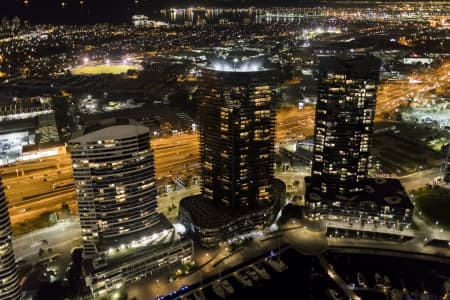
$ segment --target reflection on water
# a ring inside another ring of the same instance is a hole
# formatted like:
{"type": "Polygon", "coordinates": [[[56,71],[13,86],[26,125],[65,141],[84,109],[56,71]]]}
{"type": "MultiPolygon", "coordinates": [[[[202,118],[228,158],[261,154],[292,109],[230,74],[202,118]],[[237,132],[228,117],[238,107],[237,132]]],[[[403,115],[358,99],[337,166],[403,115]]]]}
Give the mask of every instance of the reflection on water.
{"type": "Polygon", "coordinates": [[[160,11],[159,18],[166,22],[173,24],[184,24],[189,23],[196,24],[201,22],[209,24],[214,24],[230,22],[241,23],[254,23],[259,24],[282,23],[316,23],[320,24],[324,23],[328,26],[332,26],[338,24],[342,24],[342,20],[338,18],[329,18],[321,11],[317,11],[308,9],[292,11],[280,9],[281,10],[273,9],[269,10],[251,7],[250,8],[232,9],[216,8],[212,9],[195,7],[197,8],[164,9],[160,11]]]}
{"type": "MultiPolygon", "coordinates": [[[[232,292],[223,291],[227,299],[286,299],[285,295],[291,295],[291,299],[323,300],[330,299],[346,299],[345,293],[335,280],[339,276],[347,287],[363,300],[428,299],[440,299],[450,292],[450,265],[442,262],[426,261],[406,258],[401,255],[392,257],[378,255],[356,254],[346,254],[330,252],[325,253],[323,257],[336,273],[332,275],[324,269],[317,256],[303,256],[290,248],[281,255],[281,259],[288,267],[284,272],[277,272],[261,259],[257,265],[269,274],[270,279],[250,273],[251,267],[244,267],[239,270],[240,274],[247,274],[245,281],[251,280],[251,284],[245,284],[234,275],[222,274],[222,280],[226,279],[232,287],[232,292]]],[[[203,289],[207,299],[222,299],[210,284],[203,289]]]]}
{"type": "Polygon", "coordinates": [[[254,20],[259,12],[260,14],[261,11],[253,8],[239,9],[221,9],[217,8],[213,9],[201,8],[188,8],[184,9],[164,9],[160,11],[161,17],[167,22],[175,24],[183,24],[187,22],[194,22],[203,21],[207,23],[215,24],[219,23],[224,20],[227,20],[233,22],[241,22],[247,19],[254,20]]]}

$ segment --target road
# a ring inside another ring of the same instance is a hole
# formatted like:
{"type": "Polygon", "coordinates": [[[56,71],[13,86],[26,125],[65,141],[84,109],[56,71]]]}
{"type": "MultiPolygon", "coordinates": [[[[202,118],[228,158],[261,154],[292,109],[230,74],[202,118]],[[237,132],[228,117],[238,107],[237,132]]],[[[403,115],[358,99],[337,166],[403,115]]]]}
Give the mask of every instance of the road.
{"type": "Polygon", "coordinates": [[[414,173],[401,177],[399,177],[399,179],[402,183],[406,191],[409,191],[425,186],[427,183],[432,184],[434,179],[440,175],[440,168],[433,168],[431,169],[425,170],[414,173]]]}
{"type": "MultiPolygon", "coordinates": [[[[204,287],[209,286],[213,278],[221,273],[222,279],[228,275],[228,270],[253,259],[272,250],[280,250],[280,241],[287,242],[292,245],[299,253],[319,254],[329,248],[349,248],[353,251],[363,253],[381,251],[403,257],[409,255],[423,254],[444,256],[450,259],[450,249],[446,249],[424,245],[421,230],[415,239],[406,243],[402,243],[390,241],[367,240],[348,238],[327,238],[324,232],[319,232],[315,230],[310,230],[300,220],[293,219],[276,232],[268,232],[264,235],[256,238],[240,250],[231,255],[226,249],[226,244],[216,249],[207,250],[203,249],[196,252],[194,258],[200,270],[172,282],[168,280],[168,273],[164,272],[130,285],[126,289],[129,297],[134,297],[138,300],[145,299],[154,299],[159,296],[168,294],[179,289],[186,284],[190,286],[201,281],[204,287]]],[[[335,272],[328,272],[330,278],[339,282],[335,272]]],[[[450,233],[446,233],[442,238],[450,239],[450,233]]],[[[351,292],[347,290],[352,299],[358,299],[351,292]]],[[[327,267],[326,271],[333,271],[331,267],[327,267]]],[[[427,226],[424,234],[429,234],[427,226]]]]}
{"type": "Polygon", "coordinates": [[[176,222],[178,215],[178,210],[180,200],[185,197],[193,195],[200,194],[200,185],[192,185],[187,188],[169,192],[162,196],[158,196],[158,201],[157,199],[158,205],[157,210],[161,213],[165,215],[171,222],[176,222]],[[171,209],[169,212],[169,208],[174,205],[178,208],[176,209],[171,209]]]}
{"type": "MultiPolygon", "coordinates": [[[[72,211],[76,213],[76,195],[73,181],[72,164],[70,156],[63,147],[58,147],[58,155],[15,163],[0,169],[5,188],[5,193],[8,200],[12,223],[24,222],[28,219],[36,217],[40,214],[45,212],[59,210],[63,202],[68,203],[72,211]],[[61,183],[65,186],[56,186],[61,183]]],[[[165,177],[174,177],[178,175],[192,176],[199,174],[199,143],[197,134],[181,134],[174,136],[152,140],[152,148],[154,152],[156,175],[159,180],[165,177]]]]}
{"type": "MultiPolygon", "coordinates": [[[[64,201],[69,202],[72,208],[76,210],[74,191],[58,195],[58,189],[52,189],[55,183],[72,179],[71,161],[70,156],[62,146],[58,148],[59,155],[16,163],[0,169],[3,180],[6,187],[5,193],[9,203],[10,211],[13,222],[22,221],[46,211],[58,209],[64,201]],[[34,197],[37,203],[33,204],[23,201],[34,197]],[[42,197],[48,198],[48,202],[43,201],[42,197]]],[[[158,181],[171,180],[177,176],[194,176],[199,174],[199,134],[181,134],[175,136],[153,139],[151,143],[155,158],[155,171],[158,181]]],[[[392,111],[406,100],[409,96],[416,97],[420,93],[449,83],[449,75],[450,63],[446,62],[436,69],[432,69],[422,74],[410,75],[417,83],[395,82],[380,85],[378,94],[376,115],[378,120],[382,119],[383,113],[392,111]]],[[[301,110],[294,108],[277,112],[276,123],[276,142],[281,143],[298,140],[313,134],[314,122],[314,107],[307,106],[301,110]]],[[[407,190],[419,187],[421,183],[428,179],[427,174],[423,174],[425,178],[402,178],[407,190]]]]}
{"type": "Polygon", "coordinates": [[[53,226],[44,229],[36,230],[13,239],[13,247],[16,260],[25,259],[28,257],[37,255],[40,248],[51,248],[55,249],[62,248],[66,249],[71,247],[74,240],[75,241],[81,239],[81,230],[79,222],[80,221],[72,220],[71,221],[61,222],[53,226]]]}

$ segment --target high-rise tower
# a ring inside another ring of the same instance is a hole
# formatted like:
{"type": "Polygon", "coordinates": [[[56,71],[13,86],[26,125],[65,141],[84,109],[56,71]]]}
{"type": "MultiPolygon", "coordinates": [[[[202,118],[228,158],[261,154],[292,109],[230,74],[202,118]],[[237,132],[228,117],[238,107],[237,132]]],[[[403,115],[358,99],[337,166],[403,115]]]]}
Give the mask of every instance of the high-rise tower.
{"type": "Polygon", "coordinates": [[[135,125],[120,125],[100,129],[71,140],[69,144],[73,163],[73,171],[77,194],[79,211],[84,247],[84,256],[88,258],[94,258],[98,253],[121,244],[148,234],[148,230],[160,221],[156,209],[156,192],[153,155],[150,146],[150,137],[148,128],[135,125]]]}
{"type": "Polygon", "coordinates": [[[203,69],[200,87],[201,100],[199,104],[201,153],[201,163],[202,193],[206,199],[217,202],[232,211],[244,210],[258,205],[258,203],[271,201],[269,192],[273,181],[275,112],[272,96],[273,92],[273,74],[271,70],[257,67],[261,62],[261,58],[243,62],[239,61],[235,58],[230,61],[213,61],[212,67],[203,69]]]}
{"type": "Polygon", "coordinates": [[[210,57],[208,66],[203,67],[199,90],[199,107],[200,129],[202,195],[186,198],[181,201],[179,213],[180,220],[197,238],[202,246],[215,247],[222,241],[269,225],[276,213],[285,191],[284,184],[273,177],[274,169],[274,157],[275,115],[273,95],[274,91],[274,70],[265,66],[265,56],[249,50],[232,51],[210,57]]]}
{"type": "Polygon", "coordinates": [[[139,125],[133,125],[133,120],[125,120],[118,118],[113,125],[106,127],[101,123],[92,127],[94,131],[89,130],[82,136],[69,141],[73,163],[73,171],[77,194],[79,211],[84,248],[84,271],[86,275],[86,283],[90,288],[94,298],[119,287],[152,275],[153,273],[165,268],[177,267],[190,261],[193,254],[193,242],[181,236],[167,219],[156,211],[157,205],[153,154],[151,150],[149,128],[139,125]]]}
{"type": "Polygon", "coordinates": [[[345,194],[362,190],[361,182],[368,177],[368,169],[375,111],[378,80],[381,61],[373,56],[360,57],[347,59],[335,57],[325,57],[320,60],[319,71],[318,97],[316,107],[314,145],[314,152],[312,166],[312,179],[319,183],[322,192],[335,192],[345,194]]]}
{"type": "MultiPolygon", "coordinates": [[[[324,218],[339,223],[335,226],[329,222],[328,229],[334,232],[340,232],[342,226],[347,227],[354,224],[372,224],[373,228],[384,225],[397,230],[391,230],[394,235],[412,224],[413,205],[399,179],[369,178],[368,173],[370,150],[373,130],[379,72],[381,61],[373,56],[366,55],[353,57],[325,57],[320,60],[319,71],[318,97],[316,106],[314,148],[311,177],[305,177],[305,217],[310,220],[319,220],[324,218]],[[339,221],[346,224],[341,226],[339,221]]],[[[345,234],[349,232],[354,233],[350,228],[345,234]]],[[[365,231],[372,230],[368,227],[365,231]]]]}
{"type": "Polygon", "coordinates": [[[6,200],[2,183],[0,179],[0,300],[15,300],[22,299],[22,295],[17,270],[12,244],[12,229],[6,200]]]}

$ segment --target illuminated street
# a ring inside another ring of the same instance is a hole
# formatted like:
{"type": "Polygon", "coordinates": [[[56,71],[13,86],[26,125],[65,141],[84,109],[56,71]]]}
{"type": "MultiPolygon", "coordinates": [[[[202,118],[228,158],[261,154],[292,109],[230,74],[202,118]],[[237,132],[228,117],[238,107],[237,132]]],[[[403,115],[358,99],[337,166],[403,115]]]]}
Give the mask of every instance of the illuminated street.
{"type": "MultiPolygon", "coordinates": [[[[203,250],[196,254],[196,261],[198,266],[202,266],[201,270],[177,280],[170,282],[167,278],[167,274],[162,274],[151,279],[142,281],[136,285],[130,286],[127,290],[130,296],[139,299],[155,298],[161,295],[167,295],[174,291],[178,290],[185,285],[191,285],[202,282],[204,288],[211,284],[211,279],[220,272],[225,279],[228,274],[227,269],[231,269],[264,253],[267,253],[272,250],[278,251],[278,243],[281,242],[284,248],[286,240],[299,252],[307,254],[319,254],[324,252],[328,248],[351,248],[356,246],[365,250],[354,249],[363,253],[369,253],[373,250],[379,249],[388,253],[403,253],[399,255],[427,254],[440,255],[450,258],[450,249],[442,249],[437,247],[425,246],[421,237],[421,232],[417,233],[417,238],[405,244],[393,243],[380,243],[379,241],[344,238],[326,238],[322,232],[312,231],[305,228],[301,221],[293,219],[280,229],[283,236],[279,237],[279,232],[268,233],[264,236],[256,239],[254,242],[233,254],[229,255],[224,246],[216,250],[203,250]],[[225,257],[226,263],[217,263],[224,260],[225,257]]],[[[449,233],[446,238],[450,238],[449,233]]]]}
{"type": "Polygon", "coordinates": [[[0,272],[0,300],[46,300],[83,299],[88,300],[255,299],[364,299],[450,299],[450,186],[450,1],[363,1],[215,0],[165,1],[93,0],[4,0],[0,2],[0,272]]]}
{"type": "Polygon", "coordinates": [[[51,227],[35,231],[21,236],[13,240],[14,251],[16,256],[16,260],[23,259],[29,259],[34,256],[37,256],[39,248],[53,248],[55,252],[62,251],[66,251],[71,249],[75,246],[78,246],[81,238],[81,231],[79,221],[75,220],[66,220],[51,227]]]}

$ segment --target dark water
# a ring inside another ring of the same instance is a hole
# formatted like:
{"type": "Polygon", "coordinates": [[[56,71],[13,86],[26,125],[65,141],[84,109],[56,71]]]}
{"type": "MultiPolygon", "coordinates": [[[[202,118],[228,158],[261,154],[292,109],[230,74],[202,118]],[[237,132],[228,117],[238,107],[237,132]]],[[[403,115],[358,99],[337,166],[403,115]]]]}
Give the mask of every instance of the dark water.
{"type": "MultiPolygon", "coordinates": [[[[277,6],[314,7],[321,6],[336,5],[334,0],[220,0],[109,0],[0,0],[0,18],[4,16],[11,18],[17,15],[20,19],[29,21],[33,24],[89,24],[101,22],[118,23],[126,22],[129,23],[132,15],[137,14],[145,14],[151,18],[160,19],[159,11],[164,8],[186,8],[200,6],[211,7],[232,7],[236,8],[257,7],[263,8],[277,6]]],[[[372,5],[365,1],[362,0],[358,1],[352,1],[350,5],[355,6],[359,1],[363,6],[372,5]]],[[[383,0],[385,1],[396,2],[392,0],[383,0]]]]}
{"type": "MultiPolygon", "coordinates": [[[[306,299],[328,299],[327,292],[329,288],[339,291],[339,289],[323,270],[319,263],[318,257],[300,255],[293,250],[289,250],[282,254],[282,259],[289,268],[280,274],[267,265],[263,266],[272,278],[269,280],[260,279],[257,283],[253,283],[253,287],[249,287],[243,288],[239,282],[232,276],[227,279],[234,288],[236,292],[232,295],[228,295],[226,299],[306,299]],[[289,294],[292,298],[287,297],[289,294]]],[[[221,299],[216,296],[211,287],[207,287],[205,290],[206,299],[221,299]]]]}
{"type": "MultiPolygon", "coordinates": [[[[387,295],[394,289],[402,291],[404,299],[419,299],[419,295],[425,291],[430,295],[434,295],[438,298],[443,296],[445,292],[445,286],[444,282],[450,279],[450,265],[441,263],[410,259],[399,257],[390,257],[373,255],[328,253],[323,255],[346,283],[350,286],[354,283],[356,294],[365,300],[387,299],[387,295]],[[388,277],[392,286],[385,293],[382,289],[375,286],[375,273],[388,277]],[[367,289],[360,289],[357,282],[356,276],[358,272],[362,273],[367,285],[367,289]]],[[[300,299],[321,300],[332,299],[328,294],[328,288],[336,291],[341,299],[345,299],[344,294],[323,270],[317,257],[300,255],[292,249],[285,252],[282,256],[282,260],[288,265],[288,269],[281,273],[274,272],[267,264],[265,268],[271,275],[271,280],[261,280],[250,287],[243,288],[237,280],[232,276],[227,279],[236,291],[233,295],[228,295],[226,299],[300,299]]],[[[220,299],[209,286],[205,291],[207,299],[220,299]]]]}
{"type": "Polygon", "coordinates": [[[368,286],[373,288],[375,285],[375,273],[379,273],[382,276],[387,276],[391,283],[392,287],[401,291],[407,290],[410,298],[416,299],[417,295],[425,291],[429,294],[442,297],[444,294],[445,281],[450,280],[450,264],[427,261],[428,260],[418,260],[401,257],[392,257],[372,255],[352,254],[327,254],[326,257],[329,262],[332,263],[335,269],[347,283],[353,283],[357,286],[356,274],[359,272],[363,275],[368,286]]]}

